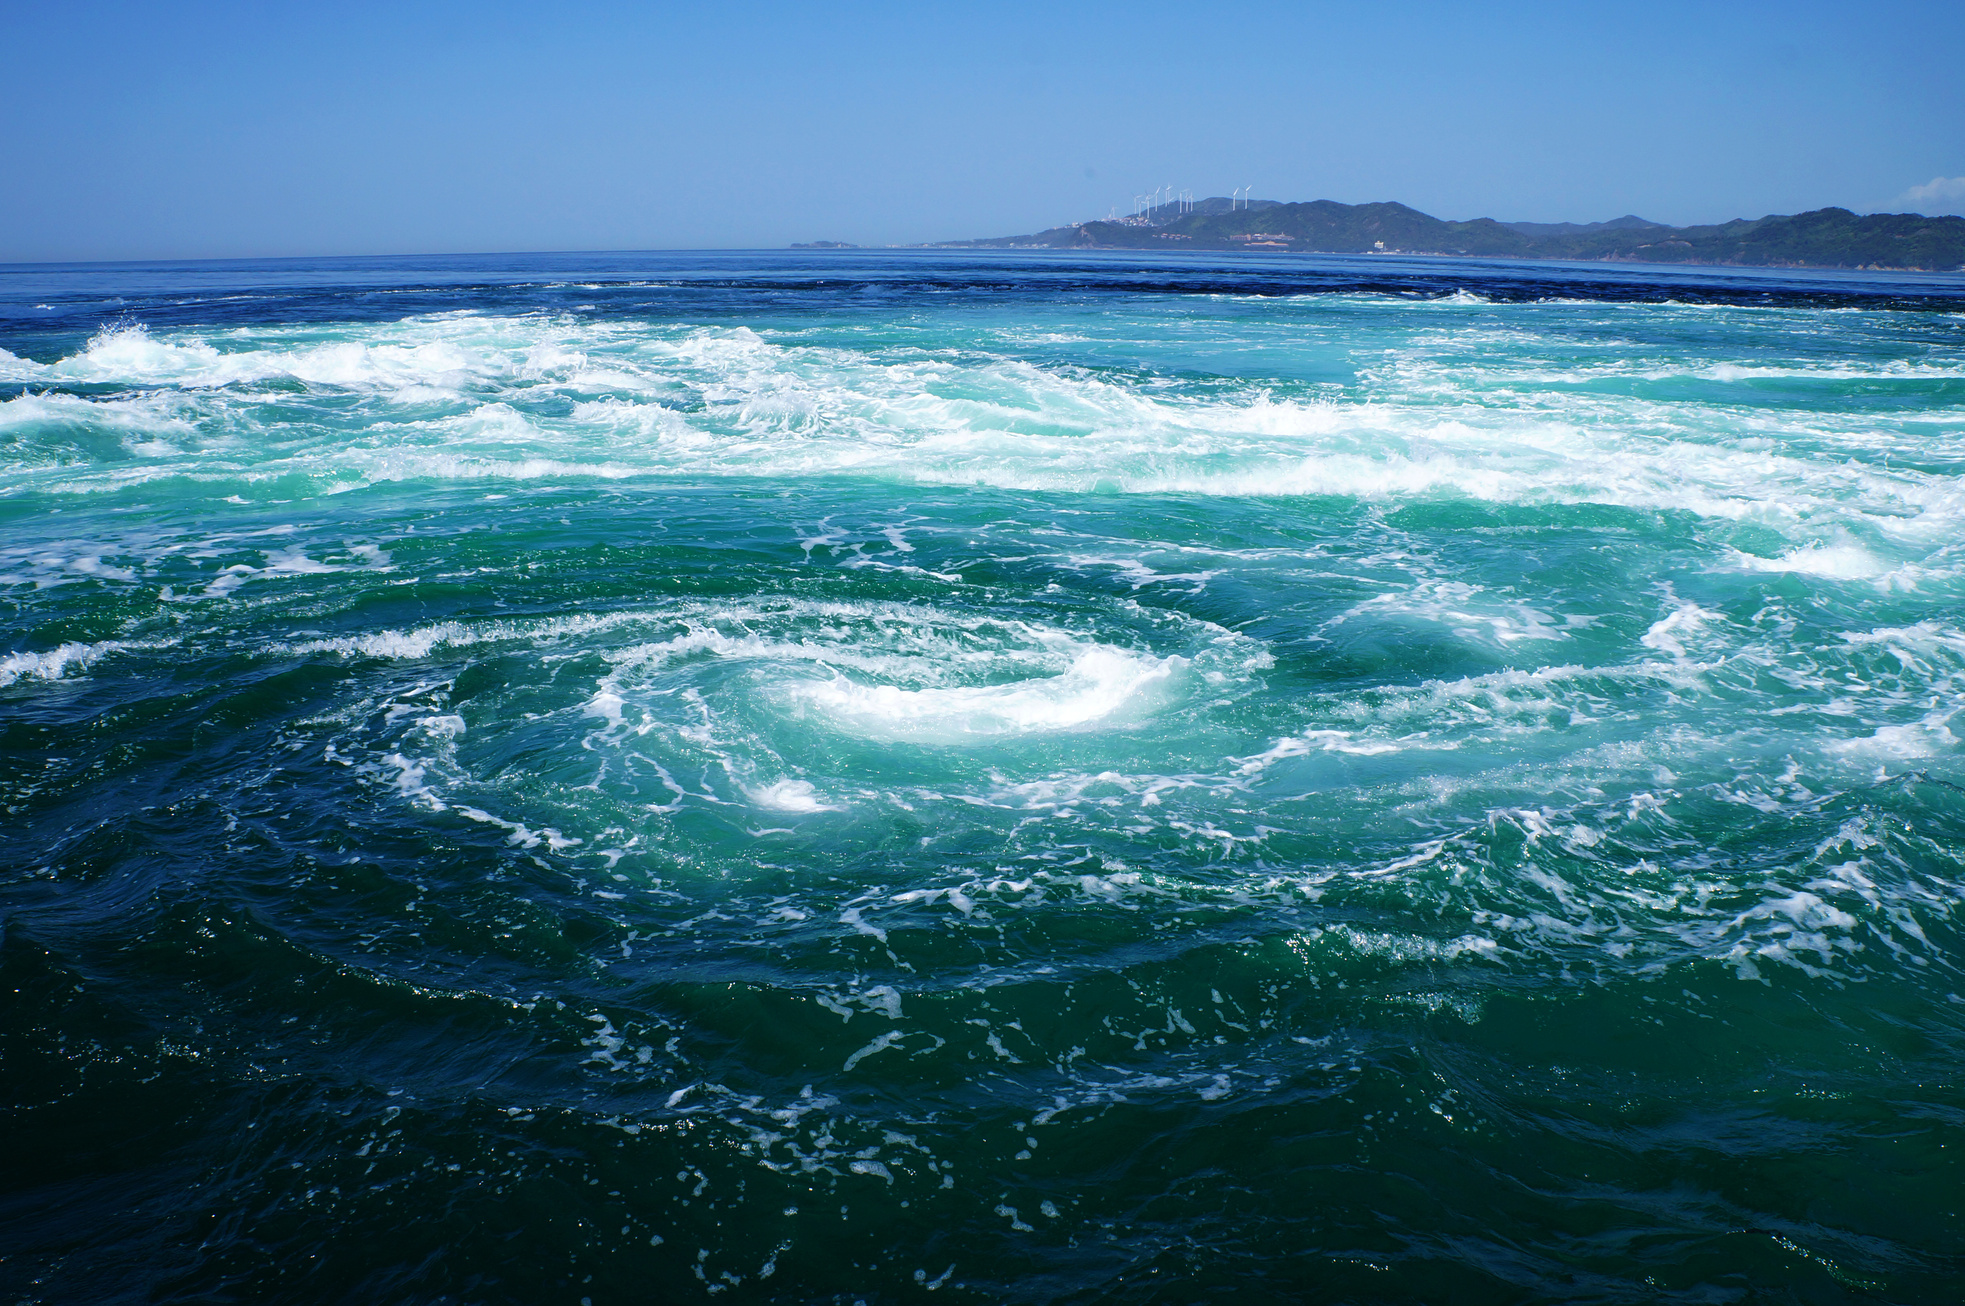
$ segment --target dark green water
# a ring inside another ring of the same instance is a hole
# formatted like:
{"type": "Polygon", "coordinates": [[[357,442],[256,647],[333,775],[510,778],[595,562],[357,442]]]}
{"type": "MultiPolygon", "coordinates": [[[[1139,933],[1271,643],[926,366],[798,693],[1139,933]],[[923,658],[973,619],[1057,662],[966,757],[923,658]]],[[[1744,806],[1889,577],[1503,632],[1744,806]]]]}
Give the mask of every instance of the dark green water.
{"type": "Polygon", "coordinates": [[[0,844],[0,1289],[6,1302],[1953,1302],[1965,1272],[1965,748],[1965,324],[1955,283],[1878,283],[1332,260],[1139,265],[855,255],[856,262],[761,256],[1,271],[0,844]]]}

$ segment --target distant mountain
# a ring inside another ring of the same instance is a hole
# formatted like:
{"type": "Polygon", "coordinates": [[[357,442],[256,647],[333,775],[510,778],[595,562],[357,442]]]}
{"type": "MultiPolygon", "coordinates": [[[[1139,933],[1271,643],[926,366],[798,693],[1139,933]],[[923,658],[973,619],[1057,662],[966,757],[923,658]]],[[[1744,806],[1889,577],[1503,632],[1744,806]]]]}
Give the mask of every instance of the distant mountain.
{"type": "Polygon", "coordinates": [[[944,247],[1225,250],[1417,254],[1576,260],[1929,271],[1965,270],[1965,218],[1896,214],[1857,215],[1840,207],[1679,229],[1632,216],[1596,223],[1503,223],[1485,217],[1463,222],[1444,221],[1395,202],[1348,205],[1326,200],[1302,203],[1267,201],[1239,204],[1217,197],[1189,205],[1170,204],[1127,219],[1089,222],[1026,235],[939,243],[944,247]]]}
{"type": "Polygon", "coordinates": [[[1666,228],[1668,224],[1656,223],[1631,214],[1607,221],[1584,224],[1568,223],[1505,222],[1500,224],[1532,238],[1574,235],[1607,230],[1623,230],[1657,228],[1666,228]]]}

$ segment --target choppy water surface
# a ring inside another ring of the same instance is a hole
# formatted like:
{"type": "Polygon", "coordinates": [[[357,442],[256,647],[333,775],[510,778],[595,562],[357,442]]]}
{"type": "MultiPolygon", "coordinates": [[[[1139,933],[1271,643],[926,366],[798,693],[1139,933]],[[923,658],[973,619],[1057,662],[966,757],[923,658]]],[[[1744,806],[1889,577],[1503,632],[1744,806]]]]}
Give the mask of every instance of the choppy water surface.
{"type": "Polygon", "coordinates": [[[834,258],[645,256],[10,270],[0,276],[0,796],[5,812],[0,1082],[7,1123],[0,1271],[10,1301],[1556,1302],[1953,1301],[1965,1266],[1965,974],[1965,318],[1958,283],[1300,259],[1185,263],[857,253],[834,258]]]}

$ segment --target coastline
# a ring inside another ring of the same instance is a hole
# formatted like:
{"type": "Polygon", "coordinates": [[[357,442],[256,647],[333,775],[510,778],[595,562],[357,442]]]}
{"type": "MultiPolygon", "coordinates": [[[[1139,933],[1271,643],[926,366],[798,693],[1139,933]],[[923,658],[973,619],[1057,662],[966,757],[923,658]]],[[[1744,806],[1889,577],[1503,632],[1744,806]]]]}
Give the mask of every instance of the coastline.
{"type": "Polygon", "coordinates": [[[1505,222],[1486,217],[1448,221],[1390,200],[1349,205],[1331,200],[1288,202],[1264,200],[1238,205],[1217,197],[1194,204],[1165,205],[1120,219],[1075,223],[1023,235],[930,243],[940,248],[1111,249],[1271,253],[1376,254],[1604,263],[1937,273],[1965,272],[1965,217],[1912,213],[1857,213],[1837,207],[1678,227],[1629,215],[1607,222],[1582,225],[1505,222]]]}
{"type": "MultiPolygon", "coordinates": [[[[1023,251],[1123,253],[1157,257],[1206,253],[1251,256],[1310,255],[1341,257],[1396,257],[1472,261],[1506,261],[1514,263],[1558,262],[1567,265],[1607,265],[1670,268],[1728,268],[1792,271],[1876,272],[1965,277],[1965,265],[1940,268],[1907,265],[1786,262],[1744,262],[1729,260],[1688,259],[1667,261],[1612,255],[1595,258],[1561,257],[1520,253],[1465,253],[1452,251],[1395,249],[1344,250],[1291,246],[1287,247],[1238,245],[1225,243],[1164,248],[1092,243],[1063,246],[1042,243],[1004,244],[989,242],[935,242],[902,248],[975,251],[997,249],[1023,251]]],[[[808,245],[791,246],[799,252],[846,252],[863,247],[808,245]]]]}

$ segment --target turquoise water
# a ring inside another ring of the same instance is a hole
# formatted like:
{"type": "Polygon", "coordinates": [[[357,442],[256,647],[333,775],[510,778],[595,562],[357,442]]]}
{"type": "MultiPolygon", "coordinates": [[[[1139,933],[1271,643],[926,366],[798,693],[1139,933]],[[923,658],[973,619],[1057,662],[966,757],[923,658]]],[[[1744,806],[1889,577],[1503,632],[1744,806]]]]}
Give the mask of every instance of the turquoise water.
{"type": "Polygon", "coordinates": [[[10,1301],[1941,1302],[1965,1273],[1965,974],[1965,318],[1958,283],[1378,259],[1172,261],[857,253],[849,256],[596,256],[0,270],[1,1103],[8,1119],[0,1271],[10,1301]]]}

